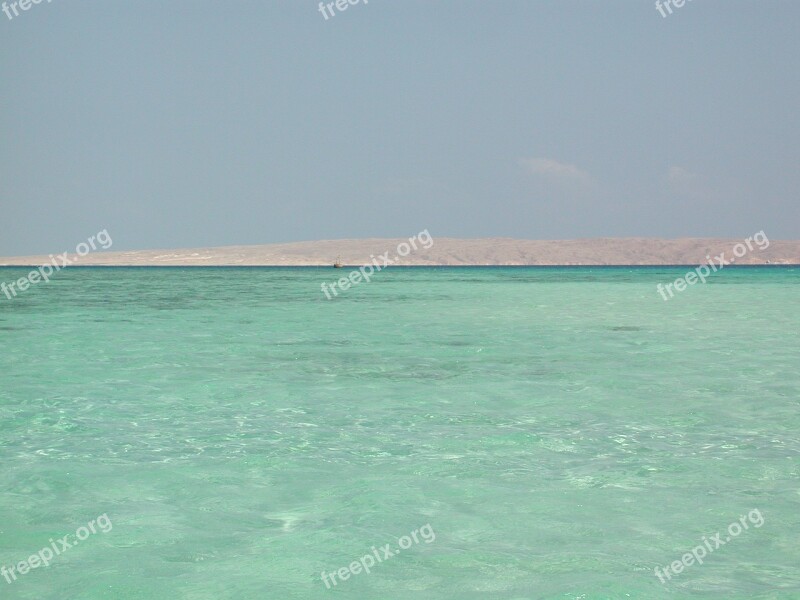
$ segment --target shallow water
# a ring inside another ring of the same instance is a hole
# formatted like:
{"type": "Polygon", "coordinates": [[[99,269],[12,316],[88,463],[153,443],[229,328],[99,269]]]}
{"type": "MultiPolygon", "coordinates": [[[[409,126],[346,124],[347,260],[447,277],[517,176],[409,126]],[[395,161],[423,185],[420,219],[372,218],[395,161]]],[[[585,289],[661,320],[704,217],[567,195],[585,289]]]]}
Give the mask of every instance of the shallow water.
{"type": "MultiPolygon", "coordinates": [[[[128,269],[72,268],[10,300],[0,294],[0,565],[12,565],[106,513],[114,529],[96,534],[9,584],[0,577],[0,598],[165,599],[470,598],[800,598],[800,268],[730,268],[664,302],[654,287],[687,273],[681,268],[391,268],[328,301],[319,286],[349,272],[306,268],[128,269]],[[669,564],[755,508],[765,518],[662,585],[652,569],[669,564]],[[436,534],[328,590],[319,575],[336,570],[428,524],[436,534]]],[[[0,282],[21,278],[28,270],[0,268],[0,282]]]]}

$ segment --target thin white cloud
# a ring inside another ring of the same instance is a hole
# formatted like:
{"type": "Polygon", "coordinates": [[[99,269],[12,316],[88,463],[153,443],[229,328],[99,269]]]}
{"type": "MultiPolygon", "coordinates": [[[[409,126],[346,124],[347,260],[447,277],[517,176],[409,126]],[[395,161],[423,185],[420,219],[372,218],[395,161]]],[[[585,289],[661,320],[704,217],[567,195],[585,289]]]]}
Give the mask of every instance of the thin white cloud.
{"type": "Polygon", "coordinates": [[[545,158],[523,158],[518,161],[525,169],[528,173],[545,176],[564,180],[587,181],[591,179],[590,175],[573,164],[559,162],[553,159],[545,158]]]}
{"type": "Polygon", "coordinates": [[[696,175],[684,168],[679,166],[670,166],[668,173],[668,178],[671,183],[678,184],[684,184],[692,182],[696,179],[696,175]]]}
{"type": "Polygon", "coordinates": [[[667,174],[669,189],[678,196],[689,198],[695,201],[714,202],[737,196],[735,188],[725,181],[711,181],[706,176],[695,173],[681,166],[674,165],[669,167],[667,174]]]}
{"type": "Polygon", "coordinates": [[[702,179],[696,174],[680,166],[674,165],[669,167],[667,174],[667,178],[669,186],[673,193],[698,200],[702,200],[709,195],[709,190],[702,179]]]}

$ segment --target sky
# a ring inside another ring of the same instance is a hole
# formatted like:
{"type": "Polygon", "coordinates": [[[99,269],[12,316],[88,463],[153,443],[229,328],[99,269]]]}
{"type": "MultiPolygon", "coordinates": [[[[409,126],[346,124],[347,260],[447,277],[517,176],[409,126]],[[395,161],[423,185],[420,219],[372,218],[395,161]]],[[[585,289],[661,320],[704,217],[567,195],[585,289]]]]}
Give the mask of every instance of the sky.
{"type": "Polygon", "coordinates": [[[10,19],[0,11],[0,257],[67,251],[98,232],[107,229],[116,250],[199,247],[328,239],[409,236],[426,229],[435,237],[557,239],[601,237],[746,237],[764,229],[770,239],[800,239],[800,3],[795,0],[689,0],[664,18],[651,0],[368,0],[323,15],[316,0],[157,1],[44,0],[10,19]]]}

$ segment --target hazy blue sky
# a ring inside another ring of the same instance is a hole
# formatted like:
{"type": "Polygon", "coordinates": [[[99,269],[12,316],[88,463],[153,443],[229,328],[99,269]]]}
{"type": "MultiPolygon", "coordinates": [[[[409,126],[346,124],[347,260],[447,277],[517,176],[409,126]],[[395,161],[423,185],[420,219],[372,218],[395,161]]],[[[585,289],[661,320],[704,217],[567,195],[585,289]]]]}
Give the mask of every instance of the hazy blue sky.
{"type": "Polygon", "coordinates": [[[800,238],[800,6],[797,0],[693,0],[663,19],[651,0],[537,1],[369,0],[325,20],[314,0],[248,1],[54,0],[35,5],[10,21],[0,12],[0,256],[64,251],[107,228],[117,250],[262,243],[358,237],[408,236],[427,228],[434,237],[504,236],[547,239],[607,236],[747,236],[763,228],[771,239],[800,238]]]}

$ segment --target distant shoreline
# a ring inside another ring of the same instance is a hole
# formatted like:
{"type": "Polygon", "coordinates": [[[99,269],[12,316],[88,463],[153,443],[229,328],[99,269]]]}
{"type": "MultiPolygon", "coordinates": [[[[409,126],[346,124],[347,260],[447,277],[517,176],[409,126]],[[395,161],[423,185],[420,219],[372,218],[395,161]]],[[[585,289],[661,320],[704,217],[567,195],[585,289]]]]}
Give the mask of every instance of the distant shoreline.
{"type": "MultiPolygon", "coordinates": [[[[651,238],[604,238],[569,240],[526,240],[507,238],[490,238],[472,239],[440,238],[433,235],[431,247],[419,247],[401,258],[396,256],[387,266],[464,267],[504,266],[509,267],[593,267],[694,266],[708,262],[709,258],[724,253],[727,258],[733,258],[732,250],[744,238],[693,238],[673,239],[651,238]]],[[[158,266],[183,267],[332,267],[338,258],[343,265],[357,267],[368,264],[407,241],[401,238],[374,238],[353,240],[328,240],[259,245],[125,251],[96,251],[80,257],[70,254],[71,268],[95,266],[133,267],[158,266]]],[[[769,240],[769,245],[763,248],[755,246],[745,254],[734,259],[735,266],[750,265],[774,266],[785,265],[800,266],[800,241],[769,240]]],[[[0,266],[38,266],[52,261],[48,255],[0,257],[0,266]]],[[[60,251],[56,248],[52,253],[58,256],[60,251]]]]}
{"type": "MultiPolygon", "coordinates": [[[[469,264],[453,265],[394,265],[388,266],[381,270],[414,269],[485,269],[502,268],[535,269],[579,269],[598,268],[621,269],[628,268],[633,269],[692,268],[697,266],[694,262],[683,264],[623,264],[613,265],[609,264],[561,265],[554,264],[526,265],[517,264],[507,265],[502,264],[486,265],[469,264]]],[[[108,264],[104,265],[78,265],[70,266],[68,270],[85,269],[244,269],[292,269],[325,270],[332,269],[332,265],[199,265],[195,264],[177,265],[141,265],[108,264]]],[[[787,268],[800,267],[800,263],[792,263],[762,264],[753,263],[749,264],[728,265],[725,269],[787,268]]],[[[37,265],[27,264],[0,264],[0,269],[28,269],[37,265]]],[[[358,269],[363,265],[350,265],[344,264],[341,270],[358,269]]]]}

